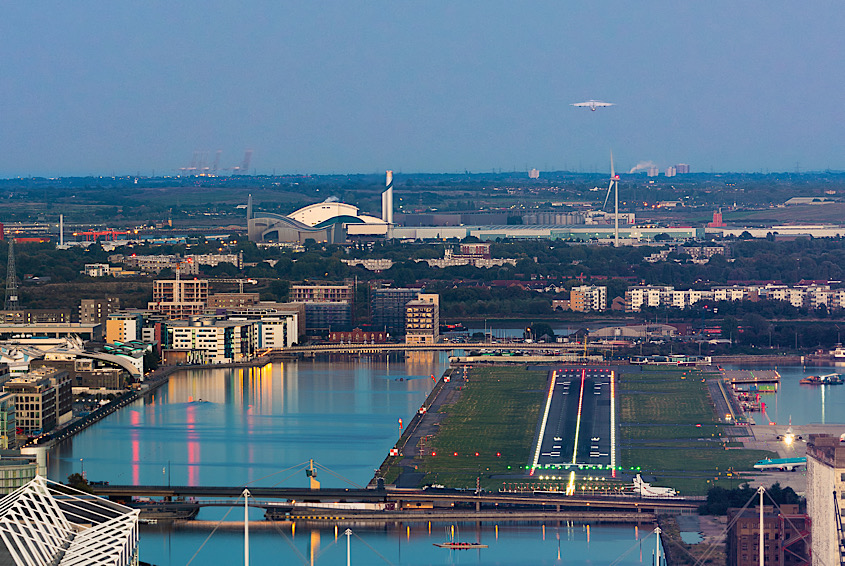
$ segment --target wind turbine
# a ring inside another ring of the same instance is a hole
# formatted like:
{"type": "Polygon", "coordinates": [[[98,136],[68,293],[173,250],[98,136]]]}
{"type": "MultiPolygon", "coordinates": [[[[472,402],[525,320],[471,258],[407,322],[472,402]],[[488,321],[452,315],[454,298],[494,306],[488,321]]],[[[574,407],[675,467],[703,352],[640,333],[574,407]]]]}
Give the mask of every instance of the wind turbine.
{"type": "Polygon", "coordinates": [[[615,188],[614,226],[614,246],[619,247],[619,232],[618,228],[619,224],[618,211],[618,185],[619,175],[615,174],[614,167],[612,149],[610,153],[611,167],[611,175],[610,182],[604,205],[602,208],[603,210],[607,205],[611,190],[615,188]]]}

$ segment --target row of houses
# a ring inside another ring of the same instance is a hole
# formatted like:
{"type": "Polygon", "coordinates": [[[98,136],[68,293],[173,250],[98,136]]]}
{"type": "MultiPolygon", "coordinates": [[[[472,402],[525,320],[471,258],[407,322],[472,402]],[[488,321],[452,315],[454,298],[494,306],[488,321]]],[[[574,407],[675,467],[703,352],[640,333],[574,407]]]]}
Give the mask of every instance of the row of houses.
{"type": "Polygon", "coordinates": [[[718,286],[699,290],[695,289],[679,290],[671,286],[633,286],[628,288],[625,295],[625,311],[630,312],[637,312],[645,308],[666,307],[684,309],[702,301],[757,301],[761,300],[784,301],[797,308],[815,309],[824,306],[831,310],[845,308],[845,289],[831,289],[831,282],[813,282],[800,282],[794,286],[772,283],[753,285],[718,286]]]}

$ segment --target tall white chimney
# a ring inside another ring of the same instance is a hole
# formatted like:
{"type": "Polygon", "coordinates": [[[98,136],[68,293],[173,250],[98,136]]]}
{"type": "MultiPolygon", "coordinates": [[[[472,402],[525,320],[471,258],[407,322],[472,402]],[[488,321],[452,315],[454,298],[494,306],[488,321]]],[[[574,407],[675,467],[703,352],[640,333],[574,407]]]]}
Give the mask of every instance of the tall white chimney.
{"type": "Polygon", "coordinates": [[[389,170],[386,173],[386,189],[382,194],[382,219],[389,224],[393,225],[393,172],[389,170]]]}
{"type": "Polygon", "coordinates": [[[63,214],[60,214],[59,232],[60,240],[59,244],[62,246],[64,245],[63,236],[63,214]]]}

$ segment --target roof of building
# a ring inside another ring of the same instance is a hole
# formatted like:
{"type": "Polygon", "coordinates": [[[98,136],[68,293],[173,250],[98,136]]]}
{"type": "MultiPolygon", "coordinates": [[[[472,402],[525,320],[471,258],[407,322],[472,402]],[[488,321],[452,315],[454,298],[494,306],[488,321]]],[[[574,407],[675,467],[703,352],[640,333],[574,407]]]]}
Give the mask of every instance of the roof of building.
{"type": "Polygon", "coordinates": [[[138,511],[48,480],[37,475],[32,481],[0,500],[0,565],[37,564],[55,564],[59,566],[121,566],[130,565],[138,542],[138,511]]]}

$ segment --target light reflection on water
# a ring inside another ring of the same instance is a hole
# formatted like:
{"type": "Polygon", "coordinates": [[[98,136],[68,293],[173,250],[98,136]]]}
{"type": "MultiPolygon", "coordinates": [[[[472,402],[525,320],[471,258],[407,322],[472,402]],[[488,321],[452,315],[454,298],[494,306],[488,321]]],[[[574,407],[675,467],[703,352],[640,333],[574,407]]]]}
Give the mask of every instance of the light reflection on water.
{"type": "MultiPolygon", "coordinates": [[[[760,392],[761,401],[766,404],[766,412],[770,420],[779,424],[788,424],[790,416],[794,425],[815,424],[845,424],[845,385],[834,385],[820,386],[799,384],[800,379],[808,376],[836,372],[845,372],[845,368],[828,366],[763,366],[737,365],[735,366],[724,366],[729,369],[776,369],[782,377],[777,392],[760,392]]],[[[759,424],[765,424],[765,419],[757,413],[752,415],[759,424]]]]}
{"type": "MultiPolygon", "coordinates": [[[[390,564],[410,566],[462,564],[524,566],[574,564],[607,564],[613,562],[622,565],[651,564],[655,546],[655,538],[651,531],[630,525],[604,525],[597,527],[578,523],[550,522],[545,524],[537,523],[465,523],[451,524],[397,523],[379,527],[352,526],[353,535],[349,538],[351,563],[359,565],[390,564]],[[489,548],[458,551],[438,548],[434,544],[450,540],[453,526],[455,530],[455,540],[481,542],[489,548]]],[[[275,527],[252,528],[250,532],[250,557],[271,557],[274,564],[345,565],[347,546],[344,526],[315,527],[298,524],[282,523],[275,527]]],[[[185,564],[200,546],[207,535],[207,531],[181,530],[172,534],[162,530],[153,540],[158,564],[185,564]]],[[[193,564],[243,564],[243,536],[240,530],[226,530],[217,532],[208,545],[199,552],[193,564]]],[[[143,548],[142,560],[150,560],[153,550],[151,543],[143,548]]],[[[151,532],[145,529],[142,533],[142,542],[151,532]]]]}
{"type": "MultiPolygon", "coordinates": [[[[439,377],[449,362],[445,354],[421,353],[408,358],[362,358],[358,360],[314,360],[278,363],[250,370],[215,369],[177,373],[151,400],[138,402],[110,416],[55,448],[48,461],[48,476],[59,481],[83,468],[88,478],[117,484],[154,485],[277,485],[305,487],[308,481],[303,472],[281,472],[312,459],[358,485],[365,485],[399,435],[398,418],[408,423],[433,387],[432,374],[439,377]]],[[[430,564],[531,565],[544,564],[607,564],[629,549],[624,565],[641,563],[634,526],[526,524],[471,524],[459,526],[460,540],[481,540],[491,548],[472,551],[451,551],[434,547],[431,543],[444,541],[443,525],[419,524],[352,528],[365,542],[352,538],[353,564],[383,564],[376,551],[391,563],[412,566],[430,564]],[[558,533],[563,557],[558,559],[558,533]]],[[[344,564],[345,539],[335,544],[334,526],[314,530],[298,524],[295,534],[289,524],[279,529],[256,526],[250,536],[253,564],[277,563],[296,564],[344,564]]],[[[156,565],[186,564],[211,531],[207,530],[143,528],[141,539],[141,559],[156,565]]],[[[222,529],[208,542],[193,564],[237,564],[243,561],[242,532],[222,529]]],[[[217,522],[226,513],[222,508],[205,508],[198,518],[217,522]]],[[[319,478],[325,487],[347,487],[341,479],[322,472],[319,478]]],[[[251,510],[251,521],[262,521],[261,510],[251,510]]],[[[653,552],[653,542],[643,551],[649,563],[653,552]]],[[[228,519],[242,519],[242,511],[235,508],[228,519]]]]}

